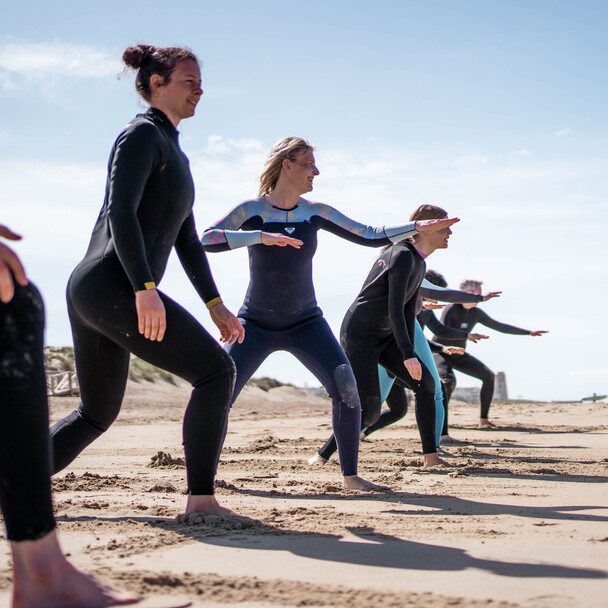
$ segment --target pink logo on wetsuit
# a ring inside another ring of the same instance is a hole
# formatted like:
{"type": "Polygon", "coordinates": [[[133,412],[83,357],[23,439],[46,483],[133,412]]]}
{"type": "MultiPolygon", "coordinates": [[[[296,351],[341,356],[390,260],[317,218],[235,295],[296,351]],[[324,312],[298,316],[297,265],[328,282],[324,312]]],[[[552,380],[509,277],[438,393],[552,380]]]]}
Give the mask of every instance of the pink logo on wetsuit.
{"type": "Polygon", "coordinates": [[[382,259],[378,260],[378,265],[382,268],[386,267],[387,265],[386,261],[382,259]]]}

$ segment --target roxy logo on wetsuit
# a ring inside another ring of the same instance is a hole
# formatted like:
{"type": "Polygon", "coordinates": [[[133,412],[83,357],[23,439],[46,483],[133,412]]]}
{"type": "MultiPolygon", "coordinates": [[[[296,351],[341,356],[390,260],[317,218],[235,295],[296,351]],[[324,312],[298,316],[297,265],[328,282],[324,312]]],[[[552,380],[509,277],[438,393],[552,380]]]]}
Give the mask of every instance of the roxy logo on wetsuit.
{"type": "Polygon", "coordinates": [[[295,227],[287,227],[283,230],[289,234],[291,234],[295,231],[295,227]]]}

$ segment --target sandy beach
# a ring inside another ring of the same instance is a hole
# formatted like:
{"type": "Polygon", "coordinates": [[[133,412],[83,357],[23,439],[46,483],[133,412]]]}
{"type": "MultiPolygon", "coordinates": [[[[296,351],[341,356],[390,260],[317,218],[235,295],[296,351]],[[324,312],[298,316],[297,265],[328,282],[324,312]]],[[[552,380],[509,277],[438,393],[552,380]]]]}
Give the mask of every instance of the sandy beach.
{"type": "MultiPolygon", "coordinates": [[[[248,385],[234,407],[216,484],[219,501],[242,517],[224,518],[197,516],[182,524],[174,519],[185,506],[185,474],[180,426],[190,387],[160,382],[130,382],[123,410],[114,426],[53,481],[60,542],[79,567],[98,574],[153,600],[183,598],[194,606],[432,607],[553,608],[597,608],[608,605],[608,407],[603,403],[503,403],[492,406],[493,419],[501,428],[482,432],[475,427],[479,407],[455,402],[451,410],[452,435],[464,442],[447,448],[450,467],[424,470],[412,410],[403,421],[361,443],[360,475],[390,487],[393,491],[371,494],[343,490],[337,460],[315,469],[305,463],[330,433],[330,401],[307,390],[284,386],[266,391],[248,385]]],[[[8,605],[10,582],[8,543],[0,543],[0,605],[8,605]]],[[[52,397],[51,420],[57,420],[77,406],[78,397],[52,397]]]]}

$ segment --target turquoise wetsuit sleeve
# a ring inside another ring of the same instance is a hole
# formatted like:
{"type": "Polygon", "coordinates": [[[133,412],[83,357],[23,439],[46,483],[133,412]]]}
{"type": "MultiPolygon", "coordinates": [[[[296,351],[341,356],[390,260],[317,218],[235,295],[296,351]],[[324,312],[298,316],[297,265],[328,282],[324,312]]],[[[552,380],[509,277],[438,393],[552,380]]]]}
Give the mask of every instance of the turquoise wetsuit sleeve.
{"type": "Polygon", "coordinates": [[[320,203],[311,203],[312,215],[311,220],[318,227],[349,241],[366,246],[378,247],[398,242],[417,233],[414,221],[401,226],[389,227],[374,227],[360,223],[346,216],[331,206],[320,203]]]}
{"type": "Polygon", "coordinates": [[[209,252],[218,252],[231,250],[261,243],[262,230],[242,230],[242,228],[247,221],[251,219],[254,208],[248,201],[236,207],[225,216],[213,225],[204,231],[201,241],[204,249],[209,252]]]}

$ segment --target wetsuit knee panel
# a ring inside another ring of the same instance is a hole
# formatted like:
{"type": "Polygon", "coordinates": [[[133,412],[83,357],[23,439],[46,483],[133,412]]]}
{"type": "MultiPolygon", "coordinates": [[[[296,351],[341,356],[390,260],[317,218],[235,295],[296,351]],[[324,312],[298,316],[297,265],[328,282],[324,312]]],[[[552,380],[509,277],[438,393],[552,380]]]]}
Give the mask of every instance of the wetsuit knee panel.
{"type": "Polygon", "coordinates": [[[333,377],[337,395],[329,395],[335,400],[351,408],[359,408],[360,404],[356,381],[351,366],[347,364],[338,365],[334,370],[333,377]]]}

